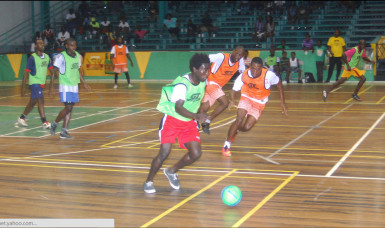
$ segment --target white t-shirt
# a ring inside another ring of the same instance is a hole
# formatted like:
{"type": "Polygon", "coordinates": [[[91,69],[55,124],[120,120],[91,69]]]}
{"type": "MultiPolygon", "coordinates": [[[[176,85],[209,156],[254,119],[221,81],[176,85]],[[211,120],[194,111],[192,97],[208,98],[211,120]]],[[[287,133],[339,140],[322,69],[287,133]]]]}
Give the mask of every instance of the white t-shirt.
{"type": "Polygon", "coordinates": [[[130,28],[129,24],[127,23],[129,22],[123,22],[121,20],[118,26],[118,27],[125,28],[125,27],[130,28]]]}
{"type": "MultiPolygon", "coordinates": [[[[213,67],[211,71],[213,74],[217,72],[218,69],[221,65],[224,60],[225,57],[223,53],[219,53],[215,54],[210,54],[209,57],[211,63],[214,63],[213,67]]],[[[241,74],[243,73],[245,69],[244,60],[242,57],[239,61],[239,66],[238,70],[241,74]]],[[[229,59],[229,65],[232,66],[235,64],[230,61],[230,57],[229,59]]]]}
{"type": "Polygon", "coordinates": [[[70,38],[70,35],[68,31],[63,32],[65,33],[61,32],[59,32],[57,38],[58,39],[61,41],[64,41],[70,38]]]}
{"type": "Polygon", "coordinates": [[[66,16],[66,20],[72,20],[76,18],[76,17],[75,13],[71,14],[69,12],[66,16]]]}
{"type": "Polygon", "coordinates": [[[102,21],[100,24],[105,27],[109,26],[111,22],[109,21],[102,21]]]}
{"type": "MultiPolygon", "coordinates": [[[[111,54],[117,55],[116,54],[116,52],[115,45],[114,45],[111,50],[111,54]]],[[[126,47],[126,54],[130,53],[129,52],[127,46],[126,47]]],[[[123,44],[117,46],[120,48],[124,47],[123,46],[123,44]]]]}
{"type": "Polygon", "coordinates": [[[290,58],[290,67],[294,68],[298,67],[298,62],[296,57],[293,61],[292,58],[290,58]]]}
{"type": "MultiPolygon", "coordinates": [[[[267,71],[265,79],[265,89],[270,89],[271,85],[273,85],[278,84],[280,80],[278,76],[273,72],[269,70],[270,71],[267,71]]],[[[232,90],[236,91],[240,91],[242,87],[244,84],[242,80],[242,74],[240,74],[234,82],[234,84],[232,90]]],[[[268,102],[268,97],[264,98],[266,99],[261,100],[247,96],[247,95],[242,94],[240,95],[248,98],[258,103],[264,104],[268,102]]],[[[248,72],[247,70],[249,78],[253,78],[249,69],[248,72]]]]}
{"type": "MultiPolygon", "coordinates": [[[[64,74],[66,65],[65,64],[65,59],[63,55],[63,54],[59,53],[56,57],[53,64],[54,67],[58,68],[59,72],[62,74],[64,74]]],[[[78,91],[78,85],[74,86],[63,85],[59,84],[59,92],[72,92],[77,93],[78,91]]],[[[80,68],[82,60],[82,56],[80,56],[79,61],[79,68],[80,68]]]]}

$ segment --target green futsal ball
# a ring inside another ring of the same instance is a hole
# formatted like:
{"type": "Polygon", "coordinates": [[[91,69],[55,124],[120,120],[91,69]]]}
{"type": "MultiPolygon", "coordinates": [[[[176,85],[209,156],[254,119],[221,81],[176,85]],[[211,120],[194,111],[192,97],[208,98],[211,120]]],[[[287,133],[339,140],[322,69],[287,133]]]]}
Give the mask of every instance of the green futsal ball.
{"type": "Polygon", "coordinates": [[[223,203],[229,206],[235,206],[240,202],[242,197],[242,193],[240,189],[236,186],[232,186],[234,185],[223,188],[221,195],[221,196],[223,203]]]}

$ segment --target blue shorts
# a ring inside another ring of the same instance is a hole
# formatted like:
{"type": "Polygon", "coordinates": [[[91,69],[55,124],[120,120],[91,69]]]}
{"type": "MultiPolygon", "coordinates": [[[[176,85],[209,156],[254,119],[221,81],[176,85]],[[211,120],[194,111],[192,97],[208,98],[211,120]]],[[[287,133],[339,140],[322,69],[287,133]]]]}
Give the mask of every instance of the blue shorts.
{"type": "Polygon", "coordinates": [[[31,86],[30,84],[31,94],[31,99],[34,100],[38,99],[39,98],[44,98],[43,91],[43,89],[41,85],[39,84],[32,84],[31,86]]]}
{"type": "Polygon", "coordinates": [[[299,68],[295,67],[291,67],[291,72],[298,73],[299,68]]]}
{"type": "Polygon", "coordinates": [[[78,93],[70,92],[60,92],[60,101],[64,103],[78,103],[79,101],[79,97],[78,93]]]}

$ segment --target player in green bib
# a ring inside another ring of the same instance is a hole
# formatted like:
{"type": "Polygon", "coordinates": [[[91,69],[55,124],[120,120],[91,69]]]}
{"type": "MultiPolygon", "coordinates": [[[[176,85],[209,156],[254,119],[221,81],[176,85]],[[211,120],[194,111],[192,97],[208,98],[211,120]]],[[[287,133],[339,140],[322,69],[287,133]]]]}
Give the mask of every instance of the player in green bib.
{"type": "Polygon", "coordinates": [[[359,79],[359,82],[356,87],[352,95],[352,98],[358,101],[361,101],[360,97],[357,94],[360,89],[366,80],[365,76],[365,70],[358,69],[357,65],[361,59],[369,63],[375,64],[375,62],[370,60],[366,55],[365,50],[366,44],[365,40],[360,40],[357,46],[343,53],[342,58],[344,65],[344,70],[342,74],[340,79],[331,86],[325,90],[323,90],[323,99],[325,103],[329,93],[329,92],[336,88],[340,85],[344,83],[351,75],[359,79]]]}
{"type": "Polygon", "coordinates": [[[45,87],[47,74],[47,68],[50,72],[51,76],[49,90],[50,97],[53,95],[53,68],[52,63],[48,55],[44,53],[45,45],[43,39],[35,39],[35,48],[36,52],[31,55],[28,60],[26,69],[23,76],[21,92],[21,97],[25,96],[26,92],[25,85],[28,78],[31,91],[30,99],[24,111],[18,119],[18,123],[23,126],[29,126],[26,122],[26,116],[31,112],[37,102],[38,105],[38,109],[44,129],[49,129],[51,125],[46,119],[44,107],[44,99],[43,88],[45,87]]]}
{"type": "Polygon", "coordinates": [[[153,179],[156,174],[171,151],[172,144],[175,143],[175,139],[178,138],[180,148],[188,149],[188,152],[173,166],[163,171],[168,179],[170,184],[173,189],[179,189],[180,187],[176,172],[180,169],[195,162],[201,155],[201,148],[198,122],[205,122],[209,117],[204,113],[198,113],[199,108],[204,94],[206,82],[209,74],[210,66],[210,60],[208,56],[204,54],[195,54],[190,61],[190,67],[191,73],[178,77],[169,85],[162,88],[162,94],[157,109],[164,114],[159,127],[160,149],[158,155],[152,160],[151,168],[144,186],[145,193],[156,193],[153,183],[153,179]]]}
{"type": "Polygon", "coordinates": [[[56,119],[52,124],[50,132],[53,137],[56,133],[56,129],[57,125],[60,121],[64,119],[63,124],[62,130],[60,134],[60,138],[73,138],[68,134],[67,130],[72,114],[73,107],[79,100],[78,84],[82,82],[84,87],[89,91],[91,90],[90,86],[85,82],[83,75],[84,75],[83,68],[81,68],[81,55],[76,51],[77,45],[75,40],[71,38],[68,38],[65,43],[66,50],[60,53],[56,58],[54,62],[55,71],[55,75],[59,78],[59,85],[60,101],[63,102],[65,107],[60,111],[56,119]]]}

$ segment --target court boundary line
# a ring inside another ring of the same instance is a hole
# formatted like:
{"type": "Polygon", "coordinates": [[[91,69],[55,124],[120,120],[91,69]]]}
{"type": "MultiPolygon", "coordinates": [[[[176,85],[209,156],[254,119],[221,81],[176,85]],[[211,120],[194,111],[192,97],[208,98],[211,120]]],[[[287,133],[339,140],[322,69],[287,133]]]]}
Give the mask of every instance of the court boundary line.
{"type": "MultiPolygon", "coordinates": [[[[368,88],[367,88],[357,94],[360,95],[364,93],[368,90],[372,88],[373,86],[374,85],[369,85],[368,88]]],[[[353,98],[352,98],[348,99],[348,100],[343,103],[346,104],[353,100],[353,98]]]]}

